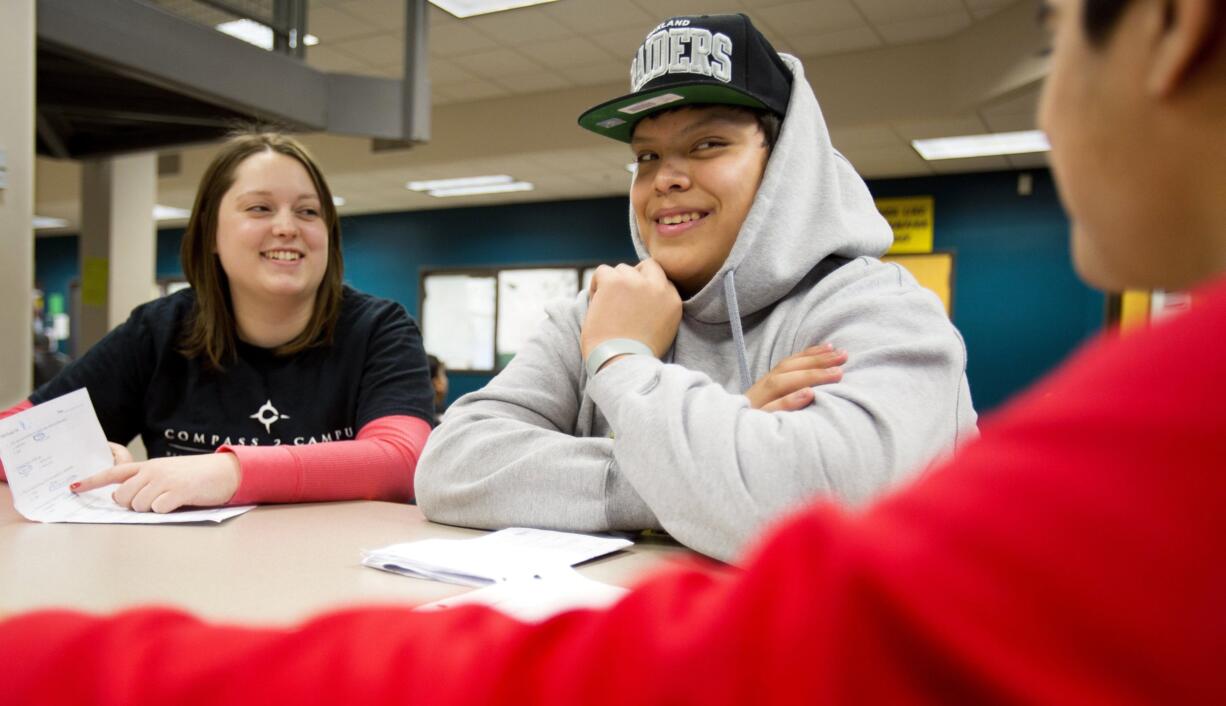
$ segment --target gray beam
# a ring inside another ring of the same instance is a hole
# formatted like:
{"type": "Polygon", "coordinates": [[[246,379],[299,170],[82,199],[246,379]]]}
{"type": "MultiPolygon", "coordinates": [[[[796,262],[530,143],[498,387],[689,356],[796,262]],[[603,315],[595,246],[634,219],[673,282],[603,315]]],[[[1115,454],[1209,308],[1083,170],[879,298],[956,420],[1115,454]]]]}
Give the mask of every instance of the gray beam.
{"type": "Polygon", "coordinates": [[[428,142],[430,135],[430,89],[428,67],[428,11],[427,0],[406,0],[406,14],[402,108],[402,137],[412,142],[428,142]]]}
{"type": "Polygon", "coordinates": [[[37,0],[37,38],[73,54],[86,56],[139,79],[264,119],[275,119],[303,129],[322,130],[327,128],[327,76],[290,57],[269,52],[157,8],[128,0],[37,0]]]}

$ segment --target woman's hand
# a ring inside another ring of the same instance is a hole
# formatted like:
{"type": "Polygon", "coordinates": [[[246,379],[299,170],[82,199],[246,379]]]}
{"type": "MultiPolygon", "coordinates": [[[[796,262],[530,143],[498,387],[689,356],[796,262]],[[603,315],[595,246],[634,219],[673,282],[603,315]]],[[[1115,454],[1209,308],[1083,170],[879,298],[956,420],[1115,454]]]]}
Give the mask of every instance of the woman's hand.
{"type": "Polygon", "coordinates": [[[223,505],[231,499],[238,488],[241,476],[237,458],[232,453],[219,453],[161,458],[135,463],[125,448],[112,444],[112,449],[117,465],[71,485],[70,490],[76,494],[113,484],[120,484],[111,496],[119,505],[140,512],[168,513],[185,506],[211,507],[223,505]],[[127,460],[123,463],[118,463],[121,457],[120,449],[127,460]]]}
{"type": "Polygon", "coordinates": [[[848,357],[846,351],[836,350],[829,343],[811,347],[784,359],[750,388],[745,394],[753,408],[769,412],[799,410],[811,404],[814,398],[813,387],[837,382],[842,379],[842,370],[839,366],[845,364],[848,357]]]}

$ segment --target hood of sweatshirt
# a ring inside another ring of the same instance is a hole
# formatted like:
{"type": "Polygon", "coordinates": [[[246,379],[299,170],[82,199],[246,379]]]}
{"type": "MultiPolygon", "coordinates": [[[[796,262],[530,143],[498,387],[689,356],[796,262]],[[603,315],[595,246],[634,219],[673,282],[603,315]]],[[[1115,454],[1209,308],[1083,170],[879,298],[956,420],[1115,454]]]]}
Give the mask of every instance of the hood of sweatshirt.
{"type": "MultiPolygon", "coordinates": [[[[793,77],[789,106],[756,196],[727,258],[709,283],[683,303],[684,315],[706,324],[731,322],[736,332],[739,317],[749,316],[785,297],[815,265],[831,254],[852,258],[864,255],[881,256],[893,242],[891,229],[875,207],[866,185],[846,159],[833,148],[822,113],[798,59],[781,54],[793,77]]],[[[631,206],[629,219],[632,239],[640,260],[648,257],[631,206]]]]}

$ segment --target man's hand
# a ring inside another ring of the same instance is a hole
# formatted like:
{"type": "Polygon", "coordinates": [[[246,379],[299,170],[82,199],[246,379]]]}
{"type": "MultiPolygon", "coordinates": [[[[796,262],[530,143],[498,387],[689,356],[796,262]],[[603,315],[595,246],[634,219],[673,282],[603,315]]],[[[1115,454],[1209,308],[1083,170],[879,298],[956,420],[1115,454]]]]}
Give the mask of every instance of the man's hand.
{"type": "Polygon", "coordinates": [[[814,398],[813,386],[839,382],[842,378],[842,366],[847,360],[847,352],[835,349],[830,343],[811,347],[784,359],[750,388],[745,394],[753,408],[769,411],[794,411],[810,405],[814,398]]]}
{"type": "Polygon", "coordinates": [[[589,303],[581,334],[581,352],[584,361],[601,342],[616,338],[626,338],[640,341],[650,347],[658,359],[665,354],[675,338],[682,314],[682,304],[679,294],[662,269],[654,260],[648,259],[633,267],[622,263],[616,267],[600,266],[594,274],[589,287],[589,303]]]}
{"type": "MultiPolygon", "coordinates": [[[[80,493],[116,483],[120,484],[111,496],[119,505],[141,512],[167,513],[184,506],[210,507],[223,505],[231,499],[239,487],[240,473],[238,459],[230,452],[162,458],[133,463],[129,454],[128,462],[118,464],[70,486],[71,492],[80,493]]],[[[119,459],[119,453],[113,448],[113,454],[119,459]]]]}

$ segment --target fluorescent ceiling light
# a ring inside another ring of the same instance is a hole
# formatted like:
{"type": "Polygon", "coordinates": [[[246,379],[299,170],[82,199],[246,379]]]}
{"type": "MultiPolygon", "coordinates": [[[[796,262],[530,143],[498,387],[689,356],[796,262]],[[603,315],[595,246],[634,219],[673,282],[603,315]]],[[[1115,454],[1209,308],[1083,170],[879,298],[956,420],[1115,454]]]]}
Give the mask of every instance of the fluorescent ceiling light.
{"type": "Polygon", "coordinates": [[[158,204],[154,206],[153,212],[153,216],[156,221],[183,219],[190,217],[190,210],[166,206],[158,204]]]}
{"type": "Polygon", "coordinates": [[[332,200],[335,207],[344,206],[346,202],[345,197],[337,196],[333,195],[332,200]]]}
{"type": "Polygon", "coordinates": [[[464,18],[472,16],[497,12],[518,8],[554,2],[556,0],[430,0],[431,3],[458,18],[464,18]]]}
{"type": "Polygon", "coordinates": [[[477,186],[457,187],[431,190],[426,193],[433,197],[448,197],[472,195],[526,191],[534,190],[534,185],[529,182],[512,182],[512,183],[477,186]]]}
{"type": "Polygon", "coordinates": [[[987,134],[919,140],[912,140],[911,144],[925,160],[936,160],[1042,152],[1050,151],[1050,145],[1043,131],[1027,131],[987,134]]]}
{"type": "Polygon", "coordinates": [[[37,230],[46,229],[50,229],[67,227],[70,223],[65,219],[47,217],[35,215],[32,220],[33,228],[37,230]]]}
{"type": "MultiPolygon", "coordinates": [[[[240,19],[216,25],[215,29],[249,43],[270,51],[274,45],[274,38],[272,29],[266,25],[247,19],[240,19]]],[[[304,46],[313,46],[319,43],[318,37],[307,33],[303,41],[304,46]]]]}
{"type": "Polygon", "coordinates": [[[413,191],[429,191],[441,189],[490,186],[511,183],[515,181],[513,177],[508,175],[490,175],[482,176],[420,181],[411,181],[406,184],[406,188],[413,191]]]}

